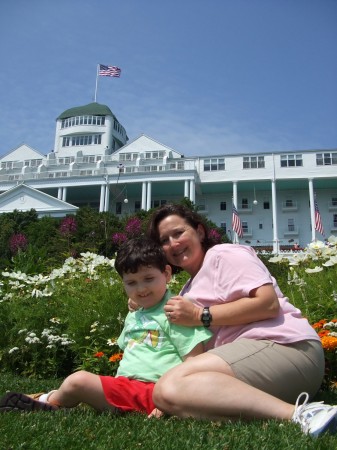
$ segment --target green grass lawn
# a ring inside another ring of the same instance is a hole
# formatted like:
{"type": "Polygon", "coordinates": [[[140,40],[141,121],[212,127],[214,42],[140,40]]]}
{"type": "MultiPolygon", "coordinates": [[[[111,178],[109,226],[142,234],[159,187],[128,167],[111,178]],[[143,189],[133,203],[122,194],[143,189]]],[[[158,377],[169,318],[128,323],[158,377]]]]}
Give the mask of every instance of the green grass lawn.
{"type": "MultiPolygon", "coordinates": [[[[45,412],[29,413],[4,413],[0,415],[0,450],[24,449],[29,450],[87,450],[91,449],[128,450],[140,449],[153,450],[196,450],[200,449],[215,450],[244,450],[251,449],[266,450],[287,449],[306,450],[311,449],[332,450],[337,448],[337,435],[326,435],[317,439],[305,436],[295,424],[272,421],[256,421],[248,423],[242,421],[225,423],[193,420],[184,420],[175,418],[149,419],[139,414],[131,414],[116,417],[110,414],[100,414],[88,407],[79,407],[74,409],[49,413],[45,412]]],[[[3,395],[8,389],[28,393],[45,391],[57,387],[61,380],[37,380],[0,374],[0,394],[3,395]]],[[[337,403],[337,391],[321,394],[316,400],[323,399],[331,403],[337,403]]]]}

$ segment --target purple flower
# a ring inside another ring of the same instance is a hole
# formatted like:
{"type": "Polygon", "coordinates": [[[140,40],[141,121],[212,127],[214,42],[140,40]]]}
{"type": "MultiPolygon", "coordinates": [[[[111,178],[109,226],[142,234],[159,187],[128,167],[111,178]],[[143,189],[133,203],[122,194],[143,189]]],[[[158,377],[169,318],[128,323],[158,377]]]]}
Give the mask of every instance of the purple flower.
{"type": "Polygon", "coordinates": [[[28,241],[27,237],[23,234],[22,233],[18,233],[12,235],[9,242],[10,251],[14,254],[21,250],[22,251],[26,249],[28,245],[28,241]]]}
{"type": "Polygon", "coordinates": [[[215,229],[210,229],[208,235],[209,238],[212,242],[217,243],[221,243],[222,241],[222,237],[220,233],[215,229]]]}
{"type": "Polygon", "coordinates": [[[130,236],[137,236],[139,235],[141,231],[142,223],[140,219],[136,217],[132,217],[134,218],[130,218],[127,223],[125,228],[125,232],[130,236]]]}
{"type": "Polygon", "coordinates": [[[75,233],[77,229],[77,223],[74,217],[66,217],[61,221],[60,228],[60,233],[63,235],[70,235],[75,233]]]}
{"type": "Polygon", "coordinates": [[[112,235],[112,241],[114,244],[119,246],[127,240],[127,237],[125,233],[121,233],[117,232],[112,235]]]}

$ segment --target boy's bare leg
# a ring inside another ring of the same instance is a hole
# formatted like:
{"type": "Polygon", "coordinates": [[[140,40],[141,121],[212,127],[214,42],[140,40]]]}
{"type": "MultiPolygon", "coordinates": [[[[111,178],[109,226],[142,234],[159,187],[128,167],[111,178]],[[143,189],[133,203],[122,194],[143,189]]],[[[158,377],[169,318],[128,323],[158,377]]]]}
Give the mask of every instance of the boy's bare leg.
{"type": "Polygon", "coordinates": [[[48,399],[49,403],[58,405],[69,408],[75,407],[80,403],[85,403],[100,411],[116,411],[115,407],[107,402],[105,397],[99,376],[85,371],[80,371],[70,375],[64,380],[59,389],[51,393],[48,399]]]}

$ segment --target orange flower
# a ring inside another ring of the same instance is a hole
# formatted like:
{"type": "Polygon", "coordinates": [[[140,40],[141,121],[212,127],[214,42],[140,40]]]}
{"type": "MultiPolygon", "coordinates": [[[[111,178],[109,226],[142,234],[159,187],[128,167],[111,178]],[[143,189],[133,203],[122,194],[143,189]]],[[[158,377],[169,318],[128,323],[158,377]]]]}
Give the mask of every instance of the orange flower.
{"type": "Polygon", "coordinates": [[[104,352],[98,352],[94,354],[94,357],[100,358],[104,356],[104,352]]]}
{"type": "Polygon", "coordinates": [[[322,345],[324,349],[330,351],[337,350],[337,338],[332,336],[323,336],[321,339],[322,345]]]}
{"type": "Polygon", "coordinates": [[[321,320],[317,322],[312,325],[313,327],[313,328],[317,329],[318,328],[322,328],[325,323],[326,325],[327,321],[325,319],[321,319],[321,320]]]}
{"type": "Polygon", "coordinates": [[[329,333],[329,330],[322,330],[318,332],[318,335],[321,337],[329,335],[330,331],[329,333]]]}
{"type": "Polygon", "coordinates": [[[116,353],[112,355],[109,359],[110,362],[116,362],[121,360],[123,356],[123,353],[116,353]]]}

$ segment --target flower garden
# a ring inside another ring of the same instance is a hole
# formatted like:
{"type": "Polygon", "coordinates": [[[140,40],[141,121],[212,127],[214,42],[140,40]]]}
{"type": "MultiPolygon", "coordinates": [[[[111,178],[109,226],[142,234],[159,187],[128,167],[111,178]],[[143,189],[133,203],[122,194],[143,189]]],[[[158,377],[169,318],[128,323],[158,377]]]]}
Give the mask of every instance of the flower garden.
{"type": "MultiPolygon", "coordinates": [[[[29,239],[24,232],[12,233],[7,242],[14,254],[9,269],[0,271],[0,317],[2,328],[0,339],[0,371],[25,377],[42,378],[58,378],[80,369],[102,374],[114,374],[122,357],[122,353],[115,342],[120,333],[127,310],[127,301],[120,278],[114,268],[114,253],[119,244],[130,237],[141,233],[143,228],[143,218],[136,217],[128,218],[119,229],[102,233],[109,238],[110,256],[91,251],[83,251],[79,253],[73,238],[78,229],[78,224],[73,217],[64,219],[59,225],[59,232],[63,240],[64,262],[52,269],[34,273],[34,260],[29,262],[29,271],[22,270],[28,264],[24,256],[29,248],[29,239]]],[[[326,354],[326,375],[322,389],[337,390],[337,239],[331,236],[326,243],[318,241],[312,243],[302,252],[278,256],[260,255],[263,260],[278,281],[281,289],[308,319],[319,335],[326,354]]],[[[178,293],[188,276],[182,272],[172,278],[170,289],[178,293]]],[[[99,232],[90,232],[92,247],[99,232]]],[[[212,232],[220,242],[222,237],[219,231],[213,228],[212,232]]],[[[101,220],[97,220],[97,226],[101,228],[101,220]]],[[[109,248],[106,243],[99,248],[109,248]]]]}

